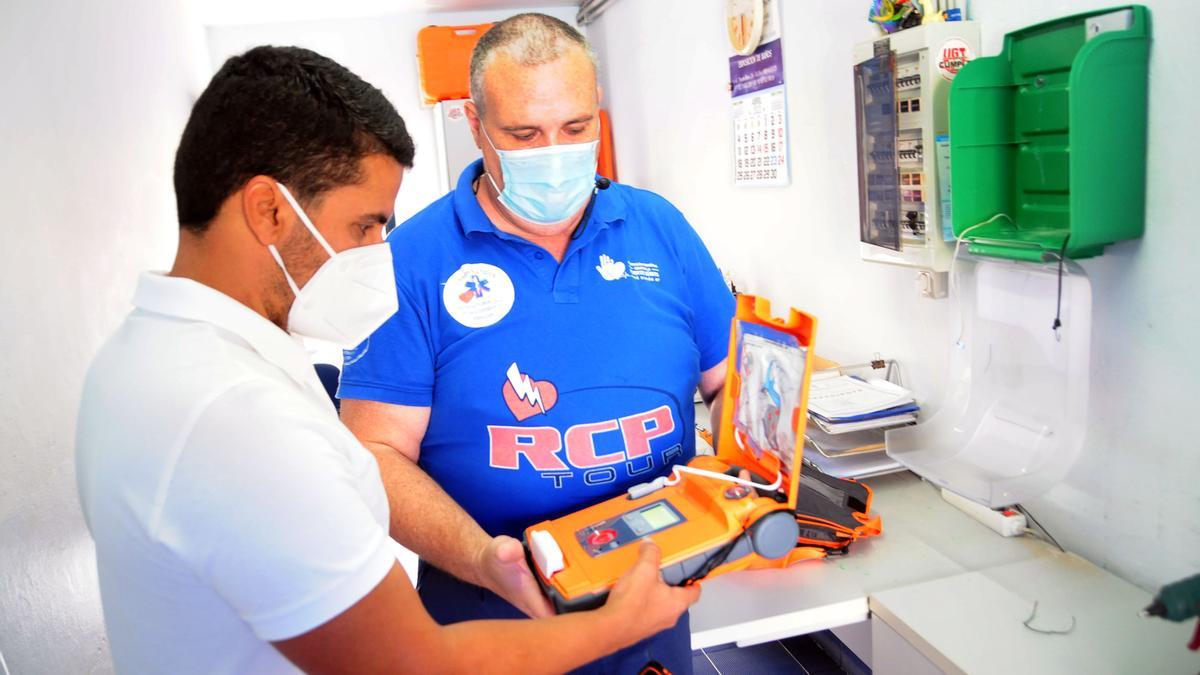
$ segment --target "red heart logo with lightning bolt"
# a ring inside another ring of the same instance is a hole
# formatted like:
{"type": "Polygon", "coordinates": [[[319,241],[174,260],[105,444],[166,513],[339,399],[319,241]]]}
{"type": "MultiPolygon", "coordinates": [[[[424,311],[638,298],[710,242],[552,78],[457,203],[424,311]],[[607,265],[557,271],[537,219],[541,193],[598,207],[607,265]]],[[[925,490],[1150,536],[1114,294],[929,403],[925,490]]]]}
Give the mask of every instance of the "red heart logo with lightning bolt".
{"type": "Polygon", "coordinates": [[[548,381],[535,380],[520,371],[514,362],[507,371],[507,378],[502,388],[503,397],[509,409],[519,422],[539,414],[545,414],[556,404],[558,395],[555,385],[548,381]]]}

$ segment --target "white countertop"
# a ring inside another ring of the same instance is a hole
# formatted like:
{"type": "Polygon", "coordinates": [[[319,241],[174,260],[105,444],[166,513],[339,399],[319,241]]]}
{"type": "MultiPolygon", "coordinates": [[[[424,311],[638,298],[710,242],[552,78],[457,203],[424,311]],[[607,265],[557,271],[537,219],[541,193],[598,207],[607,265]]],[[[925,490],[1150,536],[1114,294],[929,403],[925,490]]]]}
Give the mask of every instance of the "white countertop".
{"type": "Polygon", "coordinates": [[[883,535],[855,543],[847,556],[802,562],[783,570],[754,570],[728,574],[703,583],[703,597],[691,612],[693,650],[732,642],[744,646],[861,622],[874,613],[944,671],[954,673],[1200,673],[1200,655],[1185,649],[1195,624],[1140,618],[1136,612],[1150,603],[1152,594],[1112,575],[1089,562],[1032,537],[1003,538],[942,500],[938,488],[906,472],[864,480],[875,492],[873,511],[883,517],[883,535]],[[1062,629],[1077,621],[1069,635],[1042,635],[1023,627],[1036,599],[1040,606],[1033,627],[1062,629]]]}
{"type": "Polygon", "coordinates": [[[1054,551],[1050,556],[1018,562],[873,594],[870,600],[871,611],[941,669],[948,673],[1048,675],[1060,673],[1167,673],[1192,674],[1200,672],[1200,655],[1185,648],[1194,628],[1194,621],[1180,623],[1138,617],[1138,611],[1150,603],[1151,594],[1072,554],[1054,551]],[[1071,630],[1066,634],[1041,634],[1022,625],[1031,616],[1034,600],[1039,604],[1031,626],[1043,630],[1071,630]]]}
{"type": "Polygon", "coordinates": [[[704,582],[702,599],[691,611],[693,650],[733,642],[743,646],[864,621],[868,618],[868,597],[879,592],[1056,554],[1058,550],[1032,537],[1005,539],[943,501],[937,488],[906,472],[864,480],[874,491],[873,511],[883,517],[883,535],[852,544],[849,555],[802,562],[783,570],[757,570],[732,573],[704,582]]]}

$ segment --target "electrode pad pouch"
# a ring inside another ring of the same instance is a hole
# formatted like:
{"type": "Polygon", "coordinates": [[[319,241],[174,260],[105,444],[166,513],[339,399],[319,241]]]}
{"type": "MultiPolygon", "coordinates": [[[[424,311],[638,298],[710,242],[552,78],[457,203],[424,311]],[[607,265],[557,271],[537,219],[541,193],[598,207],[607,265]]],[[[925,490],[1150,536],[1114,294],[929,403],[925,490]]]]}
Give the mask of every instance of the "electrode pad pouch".
{"type": "Polygon", "coordinates": [[[799,384],[803,376],[807,354],[794,335],[766,326],[739,320],[735,326],[738,354],[738,366],[743,382],[736,404],[734,415],[735,439],[749,448],[758,459],[767,451],[779,458],[785,466],[794,466],[793,450],[796,441],[795,424],[801,390],[799,384]]]}

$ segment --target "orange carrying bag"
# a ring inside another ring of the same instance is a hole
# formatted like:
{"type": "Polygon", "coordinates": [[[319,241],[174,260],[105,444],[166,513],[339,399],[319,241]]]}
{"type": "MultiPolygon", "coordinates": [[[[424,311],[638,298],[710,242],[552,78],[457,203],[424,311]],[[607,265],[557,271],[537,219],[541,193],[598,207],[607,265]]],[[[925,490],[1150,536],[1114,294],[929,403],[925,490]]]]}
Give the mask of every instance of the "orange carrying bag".
{"type": "Polygon", "coordinates": [[[838,478],[827,475],[811,464],[804,463],[794,512],[800,529],[796,548],[784,559],[755,561],[754,568],[785,567],[800,561],[848,554],[851,544],[860,539],[882,534],[882,517],[871,512],[873,493],[869,486],[854,480],[838,478]]]}
{"type": "MultiPolygon", "coordinates": [[[[800,529],[795,548],[786,558],[774,560],[760,559],[749,566],[753,569],[786,567],[804,560],[823,558],[827,556],[847,554],[853,541],[882,534],[882,517],[872,513],[873,492],[869,486],[856,480],[829,476],[810,463],[804,461],[794,514],[800,529]]],[[[712,433],[704,429],[701,434],[711,446],[713,440],[712,433]]]]}

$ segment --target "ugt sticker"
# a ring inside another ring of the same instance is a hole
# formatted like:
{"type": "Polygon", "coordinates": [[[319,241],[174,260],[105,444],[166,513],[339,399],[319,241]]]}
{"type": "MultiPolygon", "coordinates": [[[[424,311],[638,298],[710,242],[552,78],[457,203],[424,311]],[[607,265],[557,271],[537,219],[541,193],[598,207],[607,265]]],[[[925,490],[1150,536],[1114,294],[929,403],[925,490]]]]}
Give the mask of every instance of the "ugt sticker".
{"type": "Polygon", "coordinates": [[[947,80],[953,80],[960,70],[969,62],[975,58],[974,52],[970,45],[961,38],[950,38],[943,43],[936,55],[936,65],[941,76],[947,80]]]}

